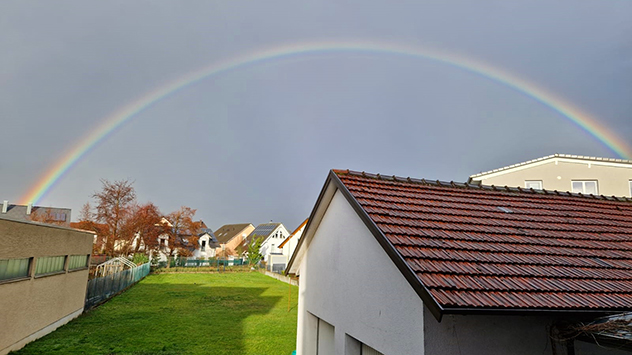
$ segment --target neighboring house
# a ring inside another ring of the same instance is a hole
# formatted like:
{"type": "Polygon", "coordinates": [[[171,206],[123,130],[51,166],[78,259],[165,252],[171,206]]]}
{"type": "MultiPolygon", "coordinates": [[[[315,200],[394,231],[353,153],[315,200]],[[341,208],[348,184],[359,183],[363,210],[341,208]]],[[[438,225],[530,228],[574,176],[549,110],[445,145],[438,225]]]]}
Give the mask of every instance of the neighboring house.
{"type": "Polygon", "coordinates": [[[632,310],[632,199],[581,195],[561,192],[447,183],[345,171],[330,172],[286,272],[299,276],[297,355],[419,354],[440,355],[624,354],[622,350],[604,348],[592,343],[577,340],[579,324],[603,315],[632,310]]]}
{"type": "Polygon", "coordinates": [[[200,233],[198,235],[198,246],[193,252],[192,259],[198,259],[202,258],[205,259],[212,258],[216,256],[216,248],[220,247],[220,245],[216,238],[211,229],[207,228],[202,228],[200,233]]]}
{"type": "Polygon", "coordinates": [[[600,158],[559,154],[549,156],[481,173],[470,176],[468,183],[481,183],[485,185],[504,186],[565,191],[569,191],[578,193],[611,196],[632,196],[632,161],[618,159],[600,158]]]}
{"type": "Polygon", "coordinates": [[[10,351],[19,349],[29,342],[37,339],[53,331],[60,326],[79,316],[83,312],[88,279],[88,268],[93,242],[93,233],[52,225],[6,219],[0,216],[0,328],[0,354],[6,354],[10,351]]]}
{"type": "Polygon", "coordinates": [[[31,221],[62,226],[66,227],[70,227],[71,215],[71,209],[67,208],[48,207],[28,205],[21,205],[11,204],[6,200],[4,200],[1,207],[0,214],[0,218],[22,221],[31,221]]]}
{"type": "Polygon", "coordinates": [[[282,223],[273,223],[271,222],[258,225],[250,234],[247,238],[246,244],[251,243],[256,238],[261,238],[262,240],[260,251],[263,260],[266,264],[266,268],[270,271],[274,271],[279,272],[284,270],[289,258],[285,255],[283,255],[282,250],[277,247],[288,237],[289,233],[282,223]]]}
{"type": "MultiPolygon", "coordinates": [[[[184,254],[187,255],[195,255],[195,253],[201,249],[201,244],[198,242],[195,246],[190,242],[192,234],[192,231],[188,231],[179,232],[177,238],[182,238],[175,250],[172,251],[173,245],[169,244],[170,237],[166,233],[157,238],[158,245],[157,250],[158,258],[158,262],[166,262],[169,258],[169,256],[175,258],[179,257],[178,248],[184,248],[191,254],[184,254]]],[[[199,237],[207,235],[213,236],[212,230],[208,229],[205,223],[201,220],[196,222],[196,227],[200,232],[197,236],[199,237]]],[[[145,246],[139,235],[137,234],[132,243],[132,248],[135,248],[138,242],[141,242],[139,250],[144,250],[145,246]]],[[[160,223],[166,227],[173,228],[173,224],[167,219],[163,217],[160,223]]],[[[206,250],[205,249],[204,254],[211,254],[213,258],[216,255],[206,250]]],[[[150,260],[153,256],[154,251],[150,249],[150,260]]],[[[203,238],[208,244],[209,237],[207,236],[203,238]]],[[[203,257],[201,253],[199,257],[203,257]]]]}
{"type": "Polygon", "coordinates": [[[282,250],[282,255],[286,257],[287,260],[289,260],[293,254],[300,239],[303,233],[305,227],[309,219],[306,219],[277,247],[282,250]]]}
{"type": "Polygon", "coordinates": [[[220,246],[216,250],[216,255],[220,257],[237,256],[237,250],[242,244],[248,235],[255,229],[254,225],[247,223],[242,224],[228,224],[223,226],[216,230],[214,234],[220,246]]]}

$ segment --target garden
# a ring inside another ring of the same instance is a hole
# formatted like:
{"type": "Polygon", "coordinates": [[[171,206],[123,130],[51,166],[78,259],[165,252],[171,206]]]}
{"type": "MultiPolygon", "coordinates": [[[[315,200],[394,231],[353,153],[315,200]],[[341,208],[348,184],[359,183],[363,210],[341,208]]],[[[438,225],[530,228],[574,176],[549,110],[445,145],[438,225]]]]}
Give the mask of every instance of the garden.
{"type": "Polygon", "coordinates": [[[213,354],[290,355],[295,348],[296,334],[298,288],[276,280],[257,272],[229,272],[225,273],[175,273],[150,275],[128,290],[95,309],[86,313],[50,334],[28,345],[14,354],[97,354],[138,355],[213,354]]]}

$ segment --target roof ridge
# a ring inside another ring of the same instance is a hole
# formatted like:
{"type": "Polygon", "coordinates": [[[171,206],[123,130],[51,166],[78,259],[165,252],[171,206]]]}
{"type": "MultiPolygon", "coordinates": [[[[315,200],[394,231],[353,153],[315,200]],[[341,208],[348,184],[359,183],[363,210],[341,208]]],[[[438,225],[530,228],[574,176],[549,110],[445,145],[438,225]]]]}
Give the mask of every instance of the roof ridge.
{"type": "Polygon", "coordinates": [[[527,193],[541,195],[552,195],[601,200],[624,202],[632,202],[632,198],[624,197],[611,196],[576,193],[567,191],[549,190],[544,189],[540,190],[517,187],[501,186],[478,184],[471,184],[466,182],[462,182],[434,180],[430,180],[407,177],[406,178],[394,175],[385,175],[349,170],[332,169],[338,175],[347,175],[371,178],[378,180],[419,184],[428,186],[447,187],[473,189],[479,190],[494,191],[514,193],[527,193]]]}

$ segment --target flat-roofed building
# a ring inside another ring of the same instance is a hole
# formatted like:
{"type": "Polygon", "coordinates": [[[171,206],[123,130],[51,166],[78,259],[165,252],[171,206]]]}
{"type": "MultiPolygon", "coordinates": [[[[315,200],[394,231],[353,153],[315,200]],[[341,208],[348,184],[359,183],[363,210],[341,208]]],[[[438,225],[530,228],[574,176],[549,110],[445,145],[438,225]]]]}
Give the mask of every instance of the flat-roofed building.
{"type": "Polygon", "coordinates": [[[0,355],[3,355],[47,334],[81,314],[84,308],[88,278],[88,267],[94,237],[93,233],[69,228],[40,223],[5,219],[0,216],[0,323],[2,327],[0,334],[0,355]]]}

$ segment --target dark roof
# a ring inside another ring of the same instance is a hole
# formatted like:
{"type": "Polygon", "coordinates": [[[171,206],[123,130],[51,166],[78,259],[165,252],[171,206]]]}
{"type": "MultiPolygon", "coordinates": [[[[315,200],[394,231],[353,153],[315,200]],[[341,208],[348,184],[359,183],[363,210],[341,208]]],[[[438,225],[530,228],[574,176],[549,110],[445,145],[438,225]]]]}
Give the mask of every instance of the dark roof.
{"type": "Polygon", "coordinates": [[[264,237],[264,241],[279,225],[280,227],[281,223],[266,223],[258,225],[249,235],[248,238],[249,240],[256,235],[256,236],[260,236],[264,237]]]}
{"type": "Polygon", "coordinates": [[[632,309],[632,204],[629,199],[547,191],[460,184],[375,175],[348,171],[332,171],[329,180],[339,188],[426,304],[439,319],[442,313],[464,313],[485,310],[542,311],[592,311],[607,312],[632,309]]]}
{"type": "Polygon", "coordinates": [[[227,243],[236,236],[244,229],[251,225],[250,223],[246,223],[242,224],[230,224],[224,225],[217,230],[216,230],[214,234],[218,242],[222,244],[226,244],[227,243]]]}
{"type": "MultiPolygon", "coordinates": [[[[67,208],[48,207],[38,206],[32,206],[31,213],[29,216],[27,213],[28,205],[7,204],[7,213],[0,213],[0,216],[4,218],[20,221],[32,221],[33,216],[38,215],[42,219],[42,223],[46,223],[45,219],[50,219],[50,222],[61,226],[70,227],[71,215],[71,209],[67,208]]],[[[1,202],[0,207],[2,207],[1,202]]]]}

